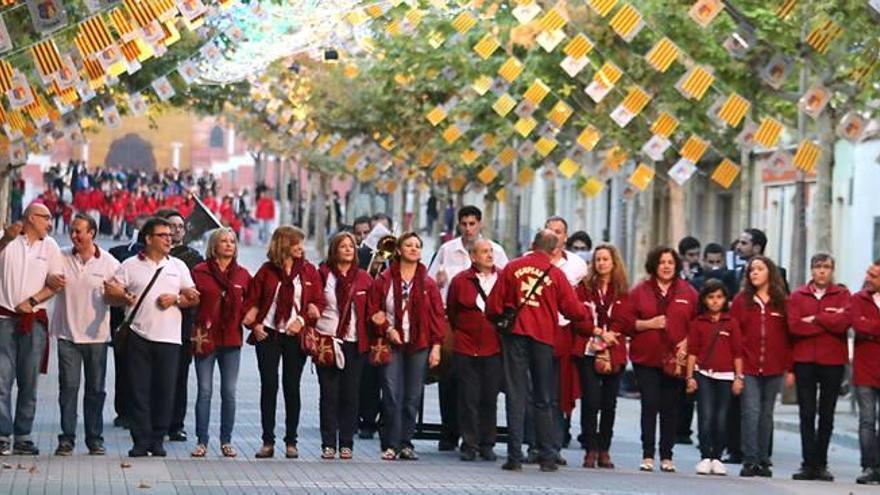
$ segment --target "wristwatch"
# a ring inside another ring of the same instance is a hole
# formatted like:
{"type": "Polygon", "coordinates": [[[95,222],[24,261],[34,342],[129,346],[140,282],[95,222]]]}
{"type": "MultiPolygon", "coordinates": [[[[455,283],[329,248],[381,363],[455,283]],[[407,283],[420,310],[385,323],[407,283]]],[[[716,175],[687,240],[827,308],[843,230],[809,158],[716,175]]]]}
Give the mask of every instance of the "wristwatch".
{"type": "Polygon", "coordinates": [[[32,296],[28,298],[27,301],[32,307],[35,307],[40,303],[32,296]]]}
{"type": "Polygon", "coordinates": [[[181,298],[179,294],[178,294],[176,298],[176,305],[179,306],[180,306],[181,302],[181,298]]]}

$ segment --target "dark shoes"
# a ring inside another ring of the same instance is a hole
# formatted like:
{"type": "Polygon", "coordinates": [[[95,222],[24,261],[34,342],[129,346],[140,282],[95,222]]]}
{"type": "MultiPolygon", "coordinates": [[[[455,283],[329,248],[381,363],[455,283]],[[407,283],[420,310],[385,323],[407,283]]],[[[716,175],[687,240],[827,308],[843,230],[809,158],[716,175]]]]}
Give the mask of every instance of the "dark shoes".
{"type": "Polygon", "coordinates": [[[162,442],[155,442],[149,450],[153,457],[166,457],[167,453],[163,446],[162,442]]]}
{"type": "Polygon", "coordinates": [[[460,453],[460,460],[468,462],[476,460],[477,456],[476,451],[471,449],[463,449],[460,453]]]}
{"type": "Polygon", "coordinates": [[[93,442],[92,442],[87,445],[89,455],[100,456],[106,454],[106,450],[104,446],[103,441],[98,440],[93,442]]]}
{"type": "Polygon", "coordinates": [[[608,469],[613,469],[616,467],[611,460],[609,452],[604,451],[600,453],[599,451],[597,464],[599,468],[608,469]]]}
{"type": "Polygon", "coordinates": [[[830,482],[834,481],[834,476],[828,471],[826,466],[810,466],[802,464],[800,470],[792,475],[792,480],[813,480],[830,482]]]}
{"type": "Polygon", "coordinates": [[[740,477],[756,477],[761,476],[762,469],[759,465],[755,464],[748,463],[744,464],[740,472],[740,477]]]}
{"type": "Polygon", "coordinates": [[[260,459],[270,458],[274,457],[274,446],[271,444],[263,444],[259,451],[255,454],[255,458],[260,459]]]}
{"type": "Polygon", "coordinates": [[[515,472],[522,472],[522,463],[518,461],[511,460],[507,460],[501,467],[502,470],[510,471],[515,472]]]}
{"type": "Polygon", "coordinates": [[[183,430],[176,430],[169,433],[168,438],[169,436],[169,441],[176,442],[187,442],[187,433],[183,430]]]}
{"type": "Polygon", "coordinates": [[[8,456],[12,454],[12,451],[11,446],[9,441],[5,440],[0,440],[0,456],[8,456]]]}
{"type": "Polygon", "coordinates": [[[71,456],[74,452],[74,443],[68,440],[61,440],[58,445],[53,455],[60,456],[71,456]]]}
{"type": "Polygon", "coordinates": [[[481,448],[479,454],[481,458],[485,461],[494,462],[497,460],[497,456],[492,448],[481,448]]]}
{"type": "Polygon", "coordinates": [[[596,468],[597,464],[598,457],[598,453],[595,451],[588,451],[585,455],[583,462],[582,467],[591,469],[596,468]]]}
{"type": "Polygon", "coordinates": [[[398,454],[398,459],[403,460],[418,460],[419,456],[416,453],[412,447],[403,447],[398,454]]]}
{"type": "Polygon", "coordinates": [[[540,462],[539,455],[534,451],[529,451],[523,463],[528,464],[537,464],[540,462]]]}
{"type": "Polygon", "coordinates": [[[25,441],[18,441],[14,442],[12,451],[13,455],[25,455],[34,456],[39,455],[39,450],[33,442],[29,440],[25,441]]]}
{"type": "Polygon", "coordinates": [[[146,457],[149,455],[149,451],[146,447],[140,446],[135,446],[129,450],[128,455],[130,457],[146,457]]]}
{"type": "Polygon", "coordinates": [[[558,466],[560,465],[556,462],[550,461],[552,462],[542,462],[540,465],[540,471],[543,472],[554,472],[558,471],[558,466]]]}
{"type": "Polygon", "coordinates": [[[857,484],[866,485],[880,485],[880,473],[877,469],[871,468],[863,468],[862,475],[857,478],[856,481],[857,484]]]}
{"type": "Polygon", "coordinates": [[[454,451],[458,446],[456,441],[445,439],[441,439],[438,443],[438,450],[442,452],[445,451],[454,451]]]}

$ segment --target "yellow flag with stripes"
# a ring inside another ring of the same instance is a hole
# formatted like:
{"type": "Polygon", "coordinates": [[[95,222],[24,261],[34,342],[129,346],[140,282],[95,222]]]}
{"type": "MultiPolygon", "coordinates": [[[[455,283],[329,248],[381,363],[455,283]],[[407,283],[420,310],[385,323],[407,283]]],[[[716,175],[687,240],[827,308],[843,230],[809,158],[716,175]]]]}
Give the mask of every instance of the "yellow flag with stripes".
{"type": "Polygon", "coordinates": [[[582,33],[579,33],[567,44],[563,51],[566,55],[574,59],[581,59],[592,51],[594,47],[593,42],[582,33]]]}
{"type": "Polygon", "coordinates": [[[606,61],[596,74],[593,79],[607,87],[613,87],[623,75],[623,71],[616,65],[612,62],[606,61]]]}
{"type": "Polygon", "coordinates": [[[493,109],[499,116],[504,117],[508,115],[513,109],[516,105],[516,100],[513,99],[509,94],[505,93],[499,97],[493,105],[493,109]]]}
{"type": "Polygon", "coordinates": [[[630,42],[641,30],[644,26],[644,21],[640,12],[634,7],[631,4],[627,3],[617,11],[609,23],[614,32],[626,42],[630,42]]]}
{"type": "Polygon", "coordinates": [[[559,163],[558,170],[565,178],[570,179],[580,170],[580,165],[576,162],[570,158],[567,157],[559,163]]]}
{"type": "Polygon", "coordinates": [[[547,117],[557,128],[561,128],[567,121],[573,113],[572,107],[562,100],[559,100],[550,111],[547,117]]]}
{"type": "Polygon", "coordinates": [[[496,37],[491,33],[485,35],[474,47],[474,51],[484,60],[488,59],[500,46],[500,45],[496,37]]]}
{"type": "Polygon", "coordinates": [[[607,151],[603,165],[608,168],[616,172],[620,170],[620,168],[627,159],[629,154],[619,145],[616,145],[607,151]]]}
{"type": "Polygon", "coordinates": [[[517,179],[517,184],[521,186],[525,186],[531,183],[535,176],[535,172],[533,168],[527,166],[523,168],[518,172],[517,179]]]}
{"type": "Polygon", "coordinates": [[[524,99],[530,102],[537,107],[549,93],[550,89],[544,82],[539,79],[535,79],[523,95],[524,99]]]}
{"type": "Polygon", "coordinates": [[[462,135],[461,130],[454,124],[452,124],[443,131],[442,136],[447,144],[452,144],[459,139],[462,135]]]}
{"type": "Polygon", "coordinates": [[[514,126],[514,130],[524,138],[527,138],[531,133],[537,126],[537,122],[534,118],[530,116],[526,116],[519,119],[514,126]]]}
{"type": "Polygon", "coordinates": [[[542,136],[535,144],[535,150],[543,157],[547,157],[557,146],[559,142],[554,139],[546,136],[542,136]]]}
{"type": "Polygon", "coordinates": [[[586,0],[591,9],[601,17],[606,17],[611,11],[617,3],[617,0],[586,0]]]}
{"type": "Polygon", "coordinates": [[[447,113],[445,109],[442,105],[438,105],[427,114],[426,117],[429,122],[432,126],[436,127],[440,123],[447,117],[447,113]]]}
{"type": "Polygon", "coordinates": [[[101,15],[97,15],[85,20],[81,23],[76,37],[80,44],[80,47],[84,50],[83,57],[95,56],[100,51],[108,47],[113,43],[113,39],[108,28],[101,15]]]}
{"type": "Polygon", "coordinates": [[[601,131],[593,125],[589,125],[583,129],[576,140],[576,143],[586,150],[589,151],[593,150],[598,143],[602,136],[601,131]]]}
{"type": "Polygon", "coordinates": [[[651,126],[651,132],[656,135],[669,139],[671,135],[676,131],[680,121],[666,111],[660,113],[651,126]]]}
{"type": "Polygon", "coordinates": [[[476,25],[477,21],[471,13],[467,11],[462,11],[452,22],[452,26],[458,33],[463,34],[467,33],[471,29],[476,25]]]}
{"type": "Polygon", "coordinates": [[[488,185],[492,183],[498,175],[498,172],[491,165],[485,167],[477,174],[477,178],[485,185],[488,185]]]}
{"type": "Polygon", "coordinates": [[[709,147],[710,143],[695,134],[692,134],[685,143],[682,148],[680,153],[682,157],[695,164],[697,164],[709,147]]]}
{"type": "Polygon", "coordinates": [[[685,98],[700,101],[716,79],[704,66],[695,66],[684,75],[679,81],[676,86],[678,90],[685,98]]]}
{"type": "Polygon", "coordinates": [[[594,177],[589,177],[580,189],[581,193],[590,198],[596,197],[597,195],[601,193],[604,188],[604,183],[596,178],[594,177]]]}
{"type": "Polygon", "coordinates": [[[771,148],[775,147],[779,140],[784,127],[779,121],[771,117],[764,117],[755,133],[754,141],[765,148],[771,148]]]}
{"type": "Polygon", "coordinates": [[[639,163],[637,167],[627,181],[634,187],[640,191],[644,191],[654,178],[656,173],[653,167],[651,167],[643,163],[639,163]]]}
{"type": "Polygon", "coordinates": [[[664,37],[655,44],[646,55],[646,60],[657,72],[665,73],[669,68],[679,58],[680,50],[668,37],[664,37]]]}
{"type": "Polygon", "coordinates": [[[651,100],[651,96],[646,93],[640,86],[631,86],[627,95],[621,104],[629,112],[635,115],[639,114],[651,100]]]}
{"type": "Polygon", "coordinates": [[[813,173],[822,153],[821,147],[812,141],[805,140],[800,143],[793,160],[793,163],[795,167],[809,174],[813,173]]]}
{"type": "Polygon", "coordinates": [[[509,166],[515,160],[517,156],[517,150],[510,146],[506,146],[496,157],[497,161],[504,167],[509,166]]]}
{"type": "Polygon", "coordinates": [[[829,19],[827,19],[818,23],[806,36],[804,41],[821,54],[826,54],[832,42],[843,33],[843,29],[840,25],[829,19]]]}
{"type": "Polygon", "coordinates": [[[725,189],[729,189],[740,172],[740,166],[736,164],[727,158],[724,158],[716,167],[711,176],[712,180],[725,189]]]}
{"type": "Polygon", "coordinates": [[[734,91],[728,97],[719,110],[717,117],[732,127],[738,127],[751,106],[750,102],[734,91]]]}
{"type": "Polygon", "coordinates": [[[507,81],[512,83],[521,73],[524,67],[523,63],[519,61],[516,57],[510,56],[498,70],[498,74],[507,81]]]}
{"type": "Polygon", "coordinates": [[[566,25],[567,21],[558,8],[551,8],[540,21],[539,26],[542,31],[552,33],[561,29],[566,25]]]}
{"type": "Polygon", "coordinates": [[[60,55],[54,42],[51,38],[35,44],[30,50],[35,62],[36,67],[43,83],[46,84],[50,80],[52,75],[56,73],[62,68],[63,64],[60,55]]]}
{"type": "Polygon", "coordinates": [[[776,16],[780,19],[784,20],[792,13],[798,3],[797,0],[783,0],[776,10],[776,16]]]}
{"type": "Polygon", "coordinates": [[[478,95],[482,96],[486,94],[489,90],[493,84],[493,80],[490,76],[482,75],[473,82],[471,86],[478,95]]]}

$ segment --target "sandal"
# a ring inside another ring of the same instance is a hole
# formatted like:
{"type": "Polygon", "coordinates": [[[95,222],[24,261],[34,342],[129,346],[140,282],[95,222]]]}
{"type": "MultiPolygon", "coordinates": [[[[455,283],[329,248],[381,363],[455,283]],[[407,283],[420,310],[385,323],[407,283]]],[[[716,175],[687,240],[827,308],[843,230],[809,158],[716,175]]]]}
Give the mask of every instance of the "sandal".
{"type": "Polygon", "coordinates": [[[653,472],[654,468],[654,459],[650,458],[646,458],[644,459],[643,459],[639,467],[640,471],[647,472],[653,472]]]}
{"type": "Polygon", "coordinates": [[[346,460],[350,460],[353,456],[353,452],[352,448],[347,447],[343,447],[340,449],[340,453],[339,455],[340,459],[346,460]]]}
{"type": "Polygon", "coordinates": [[[676,469],[671,459],[664,459],[666,460],[661,460],[661,471],[665,473],[675,473],[676,469]]]}
{"type": "Polygon", "coordinates": [[[389,448],[384,451],[381,456],[381,460],[391,461],[395,460],[397,458],[397,454],[395,450],[393,448],[389,448]]]}
{"type": "Polygon", "coordinates": [[[237,456],[237,453],[231,444],[224,444],[222,445],[221,446],[221,452],[223,456],[229,458],[233,458],[237,456]]]}
{"type": "Polygon", "coordinates": [[[335,448],[331,447],[323,447],[321,457],[321,459],[327,460],[331,460],[336,458],[336,452],[335,448]]]}
{"type": "Polygon", "coordinates": [[[206,456],[207,450],[207,446],[199,442],[191,453],[191,457],[198,458],[202,458],[206,456]]]}

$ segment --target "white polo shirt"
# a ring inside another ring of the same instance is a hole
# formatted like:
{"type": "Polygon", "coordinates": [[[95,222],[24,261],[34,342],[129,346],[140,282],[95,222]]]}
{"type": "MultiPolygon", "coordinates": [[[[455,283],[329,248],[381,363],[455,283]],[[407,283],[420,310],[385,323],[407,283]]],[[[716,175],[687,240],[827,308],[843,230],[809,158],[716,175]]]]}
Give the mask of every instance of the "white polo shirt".
{"type": "MultiPolygon", "coordinates": [[[[447,283],[441,290],[441,295],[445,305],[449,285],[454,277],[461,272],[469,268],[472,263],[467,249],[463,244],[461,237],[457,237],[443,244],[438,250],[428,269],[428,275],[432,278],[436,280],[436,276],[439,271],[445,271],[447,278],[447,283]]],[[[508,258],[502,247],[496,243],[490,240],[493,250],[493,258],[496,269],[501,270],[508,262],[508,258]]]]}
{"type": "MultiPolygon", "coordinates": [[[[115,278],[130,292],[139,297],[159,267],[165,266],[145,299],[131,325],[132,330],[146,340],[163,343],[181,344],[181,325],[182,315],[180,309],[175,304],[163,310],[158,305],[157,301],[160,295],[165,294],[178,295],[183,289],[195,287],[188,268],[179,258],[167,257],[158,264],[140,254],[124,261],[116,272],[115,278]]],[[[134,307],[130,305],[126,310],[126,319],[134,307]]]]}
{"type": "Polygon", "coordinates": [[[66,282],[64,290],[56,296],[54,310],[50,326],[51,333],[57,337],[78,344],[90,344],[105,343],[110,340],[109,306],[104,302],[103,284],[114,277],[120,264],[113,256],[96,245],[96,253],[84,264],[79,255],[75,254],[72,247],[62,250],[62,264],[66,282]]]}
{"type": "MultiPolygon", "coordinates": [[[[29,244],[25,235],[20,235],[6,246],[0,254],[0,306],[13,311],[16,306],[34,295],[44,288],[47,276],[51,274],[59,274],[63,272],[60,249],[54,238],[47,236],[41,240],[37,240],[29,244]]],[[[38,305],[35,309],[45,309],[48,303],[44,302],[38,305]]]]}
{"type": "MultiPolygon", "coordinates": [[[[566,250],[563,255],[554,265],[562,270],[572,287],[577,286],[588,274],[588,267],[585,261],[579,256],[571,252],[566,250]]],[[[565,326],[571,323],[560,312],[559,317],[559,326],[565,326]]]]}

